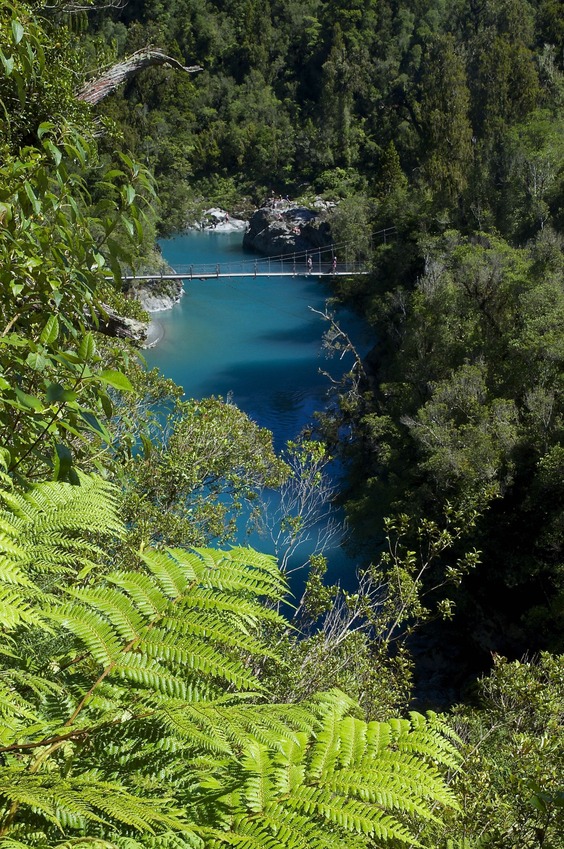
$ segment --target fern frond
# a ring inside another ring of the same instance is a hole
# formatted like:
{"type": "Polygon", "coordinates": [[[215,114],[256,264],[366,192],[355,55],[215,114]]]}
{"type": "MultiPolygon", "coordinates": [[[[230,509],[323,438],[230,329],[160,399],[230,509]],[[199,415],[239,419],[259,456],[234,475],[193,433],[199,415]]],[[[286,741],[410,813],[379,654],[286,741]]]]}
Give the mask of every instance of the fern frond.
{"type": "Polygon", "coordinates": [[[414,822],[437,817],[431,806],[455,804],[440,771],[457,763],[456,740],[435,715],[365,724],[355,703],[336,689],[300,705],[257,704],[256,658],[275,655],[262,635],[285,622],[273,608],[287,590],[274,560],[247,549],[144,552],[136,569],[88,570],[99,550],[96,537],[120,533],[115,489],[93,478],[81,478],[81,487],[49,484],[23,496],[7,492],[0,515],[0,608],[13,601],[11,657],[0,675],[0,803],[3,807],[1,849],[72,847],[103,849],[217,849],[363,849],[388,841],[416,846],[414,822]],[[106,505],[93,516],[92,506],[101,501],[106,505]],[[76,564],[87,564],[77,577],[76,564]],[[52,579],[63,570],[64,582],[52,579]]]}
{"type": "Polygon", "coordinates": [[[322,692],[314,695],[309,702],[312,710],[317,717],[321,718],[331,712],[338,714],[341,718],[354,712],[359,712],[358,705],[347,695],[337,688],[331,690],[322,692]]]}
{"type": "Polygon", "coordinates": [[[143,837],[142,842],[138,840],[128,837],[124,837],[116,838],[115,849],[206,849],[206,845],[200,836],[191,832],[186,832],[182,834],[171,833],[153,836],[147,835],[143,837]]]}
{"type": "MultiPolygon", "coordinates": [[[[204,712],[199,712],[188,707],[181,711],[177,711],[173,714],[169,712],[157,715],[162,720],[162,724],[174,734],[178,741],[179,736],[183,741],[184,746],[204,752],[217,755],[229,755],[233,754],[232,735],[226,733],[219,723],[208,720],[204,712]]],[[[249,739],[247,734],[245,742],[249,739]]]]}
{"type": "Polygon", "coordinates": [[[281,600],[288,592],[287,581],[280,571],[276,559],[270,555],[266,555],[248,547],[235,547],[228,551],[198,548],[193,550],[198,560],[193,559],[192,563],[200,581],[205,586],[209,577],[211,586],[228,590],[246,590],[254,596],[264,596],[274,600],[281,600]],[[242,563],[246,566],[241,569],[242,563]]]}
{"type": "MultiPolygon", "coordinates": [[[[258,635],[257,626],[265,620],[283,622],[275,611],[267,609],[251,591],[253,568],[247,564],[248,548],[226,553],[201,550],[197,553],[175,550],[167,553],[148,551],[141,558],[148,572],[115,572],[94,587],[68,588],[72,601],[63,603],[57,598],[46,614],[74,635],[78,651],[86,651],[104,671],[103,679],[116,678],[147,690],[152,701],[155,693],[174,698],[185,698],[194,675],[214,683],[221,681],[240,690],[259,690],[260,684],[245,662],[246,657],[257,655],[268,656],[274,654],[258,635]],[[236,555],[246,557],[239,563],[236,555]]],[[[269,577],[268,586],[259,578],[261,592],[269,591],[273,582],[269,577]]],[[[263,558],[252,557],[261,564],[263,558]]]]}
{"type": "Polygon", "coordinates": [[[106,581],[119,587],[130,596],[132,601],[143,616],[152,618],[157,616],[168,606],[169,598],[156,586],[148,575],[141,573],[126,572],[124,573],[113,573],[107,576],[106,581]]]}
{"type": "Polygon", "coordinates": [[[115,630],[104,616],[84,605],[74,602],[65,604],[55,605],[48,611],[49,618],[59,623],[73,634],[84,648],[103,668],[112,665],[122,652],[124,644],[115,630]]]}
{"type": "Polygon", "coordinates": [[[66,591],[75,599],[81,602],[86,607],[94,608],[106,617],[120,639],[127,642],[139,638],[147,619],[143,614],[125,594],[106,587],[71,589],[66,591]]]}
{"type": "MultiPolygon", "coordinates": [[[[351,702],[336,691],[316,699],[312,707],[320,715],[313,720],[310,732],[298,732],[294,740],[283,742],[276,751],[263,745],[253,745],[240,763],[242,772],[239,795],[232,795],[246,811],[246,819],[242,816],[230,827],[246,838],[249,827],[254,840],[257,834],[253,818],[260,814],[261,830],[276,838],[278,847],[297,847],[301,845],[294,829],[294,817],[303,818],[312,832],[305,846],[336,845],[366,847],[376,840],[380,842],[393,841],[419,847],[411,824],[420,819],[436,819],[431,805],[440,804],[456,807],[456,802],[438,768],[447,766],[455,754],[448,733],[441,736],[438,718],[414,715],[411,720],[393,720],[387,723],[368,723],[346,714],[351,702]]],[[[244,838],[240,844],[230,838],[223,841],[225,845],[245,845],[244,838]]]]}
{"type": "MultiPolygon", "coordinates": [[[[73,839],[53,842],[44,835],[43,839],[34,834],[32,843],[29,842],[23,843],[18,840],[10,838],[0,838],[0,849],[30,849],[30,845],[33,845],[34,849],[121,849],[117,843],[108,841],[97,837],[80,837],[73,839]]],[[[136,845],[140,847],[141,843],[136,845]]]]}
{"type": "Polygon", "coordinates": [[[76,486],[59,482],[42,482],[23,494],[12,491],[2,491],[2,499],[9,508],[12,516],[22,520],[24,527],[39,531],[51,528],[66,530],[73,528],[85,531],[99,531],[104,534],[123,534],[123,526],[118,517],[118,490],[116,486],[96,475],[78,474],[80,485],[76,486]]]}
{"type": "Polygon", "coordinates": [[[22,566],[25,556],[25,550],[21,546],[17,546],[5,535],[0,536],[0,578],[4,583],[29,587],[33,586],[33,582],[30,580],[22,566]]]}
{"type": "Polygon", "coordinates": [[[191,567],[190,558],[186,556],[186,552],[181,552],[179,560],[175,560],[180,550],[175,551],[169,549],[166,554],[158,551],[143,552],[141,558],[155,579],[159,588],[170,601],[185,595],[187,588],[196,581],[196,576],[191,567]]]}
{"type": "Polygon", "coordinates": [[[186,822],[172,813],[166,812],[167,802],[140,798],[126,791],[120,784],[98,780],[92,775],[64,778],[58,775],[43,774],[39,775],[26,774],[15,768],[0,768],[0,797],[29,808],[40,814],[48,821],[61,828],[70,820],[79,821],[82,825],[87,822],[101,823],[110,821],[127,825],[138,831],[152,833],[156,828],[181,829],[186,826],[186,822]]]}
{"type": "Polygon", "coordinates": [[[118,517],[116,488],[102,478],[80,474],[80,486],[53,482],[45,482],[37,485],[25,494],[4,490],[0,491],[0,499],[5,506],[0,511],[0,625],[11,631],[19,625],[40,626],[44,621],[41,611],[33,607],[39,595],[32,578],[42,573],[55,575],[66,570],[77,571],[77,567],[90,569],[104,553],[93,537],[121,536],[124,528],[118,517]]]}
{"type": "Polygon", "coordinates": [[[15,589],[8,590],[0,585],[0,627],[10,631],[22,624],[29,625],[42,626],[44,621],[41,612],[37,611],[32,605],[32,600],[36,593],[28,593],[24,595],[22,592],[15,589]]]}

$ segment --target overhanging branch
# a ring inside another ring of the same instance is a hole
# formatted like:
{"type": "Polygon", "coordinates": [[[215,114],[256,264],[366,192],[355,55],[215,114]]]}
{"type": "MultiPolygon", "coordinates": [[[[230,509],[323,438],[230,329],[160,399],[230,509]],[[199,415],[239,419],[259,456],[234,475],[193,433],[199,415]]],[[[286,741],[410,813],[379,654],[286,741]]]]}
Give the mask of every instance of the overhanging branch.
{"type": "Polygon", "coordinates": [[[78,94],[78,99],[93,105],[98,103],[111,93],[120,85],[147,68],[152,66],[165,65],[189,73],[195,73],[204,69],[200,66],[184,66],[177,60],[168,56],[160,49],[148,47],[136,52],[126,59],[114,65],[100,77],[85,84],[78,94]]]}

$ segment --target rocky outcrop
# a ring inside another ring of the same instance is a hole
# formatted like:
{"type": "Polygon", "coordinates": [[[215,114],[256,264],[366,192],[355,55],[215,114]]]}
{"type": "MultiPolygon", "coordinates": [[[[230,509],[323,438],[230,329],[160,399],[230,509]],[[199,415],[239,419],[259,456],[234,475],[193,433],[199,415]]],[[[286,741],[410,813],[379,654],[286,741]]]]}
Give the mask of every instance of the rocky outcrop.
{"type": "Polygon", "coordinates": [[[224,233],[229,232],[244,231],[247,227],[248,221],[230,216],[228,212],[220,208],[211,208],[204,211],[201,219],[198,223],[190,225],[189,229],[210,230],[224,233]]]}
{"type": "Polygon", "coordinates": [[[170,309],[178,302],[183,294],[183,286],[181,280],[163,280],[157,277],[155,280],[145,281],[142,282],[138,281],[132,284],[128,294],[138,300],[143,308],[150,313],[158,312],[170,309]]]}
{"type": "Polygon", "coordinates": [[[331,229],[325,213],[294,205],[289,201],[276,201],[256,211],[251,218],[243,240],[244,247],[265,255],[275,256],[306,252],[318,248],[330,247],[332,243],[331,229]]]}
{"type": "Polygon", "coordinates": [[[99,316],[97,329],[106,335],[113,337],[128,339],[137,345],[144,346],[147,339],[148,327],[148,323],[120,315],[107,305],[102,305],[104,312],[99,316]]]}

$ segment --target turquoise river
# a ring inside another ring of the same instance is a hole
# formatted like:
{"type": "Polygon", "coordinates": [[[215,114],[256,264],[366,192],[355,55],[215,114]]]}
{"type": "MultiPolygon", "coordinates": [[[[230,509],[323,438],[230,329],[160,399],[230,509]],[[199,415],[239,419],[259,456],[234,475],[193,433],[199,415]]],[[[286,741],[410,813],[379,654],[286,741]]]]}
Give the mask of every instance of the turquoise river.
{"type": "MultiPolygon", "coordinates": [[[[186,397],[200,398],[212,395],[230,399],[256,422],[272,431],[276,448],[280,449],[313,421],[314,413],[327,405],[330,382],[319,370],[324,370],[337,377],[352,364],[351,360],[328,359],[323,355],[321,342],[327,322],[312,310],[323,310],[330,293],[328,287],[314,277],[290,276],[184,281],[184,297],[173,309],[154,314],[163,335],[157,346],[145,352],[149,367],[156,367],[183,387],[186,397]]],[[[189,232],[160,243],[163,256],[172,266],[202,263],[228,263],[251,258],[242,249],[242,233],[189,232]]],[[[327,554],[329,561],[329,576],[349,583],[354,567],[335,542],[327,554]]],[[[369,338],[361,322],[345,310],[336,313],[340,322],[354,340],[360,353],[365,353],[369,345],[369,338]]],[[[269,541],[245,536],[241,541],[268,552],[269,541]]]]}

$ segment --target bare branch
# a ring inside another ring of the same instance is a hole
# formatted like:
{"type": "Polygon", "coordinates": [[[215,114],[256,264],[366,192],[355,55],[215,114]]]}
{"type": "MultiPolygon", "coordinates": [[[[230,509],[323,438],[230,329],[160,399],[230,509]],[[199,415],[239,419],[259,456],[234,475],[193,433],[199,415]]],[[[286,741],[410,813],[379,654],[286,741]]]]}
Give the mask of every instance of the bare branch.
{"type": "Polygon", "coordinates": [[[104,2],[94,2],[94,0],[83,0],[83,3],[78,0],[61,0],[61,2],[48,3],[42,6],[42,9],[46,11],[56,11],[60,13],[72,15],[82,12],[89,11],[93,8],[98,10],[110,8],[121,9],[127,5],[127,0],[104,0],[104,2]]]}
{"type": "Polygon", "coordinates": [[[184,72],[193,73],[203,70],[202,66],[184,66],[177,60],[168,56],[161,50],[157,48],[147,47],[136,52],[126,59],[117,63],[96,79],[86,83],[77,95],[78,99],[93,105],[98,103],[110,94],[120,85],[135,76],[146,68],[161,65],[165,65],[184,72]]]}

